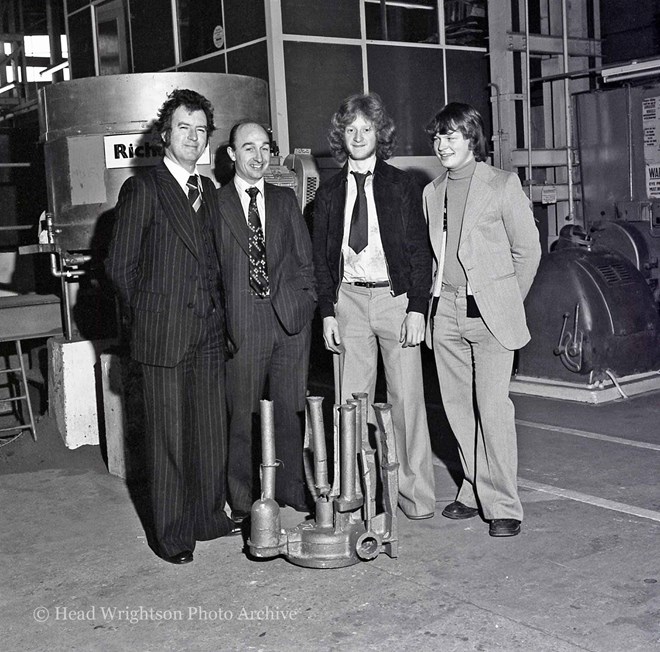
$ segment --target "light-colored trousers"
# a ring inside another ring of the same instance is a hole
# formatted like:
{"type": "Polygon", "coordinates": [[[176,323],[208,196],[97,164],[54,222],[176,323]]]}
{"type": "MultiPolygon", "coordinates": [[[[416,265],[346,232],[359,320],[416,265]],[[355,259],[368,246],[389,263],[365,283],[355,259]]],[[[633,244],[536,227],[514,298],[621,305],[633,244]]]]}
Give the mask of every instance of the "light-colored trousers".
{"type": "MultiPolygon", "coordinates": [[[[399,467],[399,506],[407,516],[416,517],[435,513],[435,484],[424,394],[420,347],[403,348],[399,340],[401,327],[406,315],[407,295],[392,297],[388,287],[370,289],[342,283],[335,309],[341,340],[345,350],[340,356],[334,356],[336,385],[335,394],[342,404],[355,393],[368,393],[369,405],[373,404],[376,385],[379,347],[382,356],[387,390],[387,402],[392,405],[392,416],[399,467]]],[[[370,406],[368,422],[375,425],[373,410],[370,406]]]]}
{"type": "Polygon", "coordinates": [[[466,318],[466,287],[446,291],[443,285],[433,323],[433,345],[443,405],[450,425],[458,443],[464,478],[456,499],[468,507],[481,507],[485,520],[509,518],[522,520],[523,512],[517,489],[517,440],[513,402],[508,396],[514,353],[503,347],[490,332],[481,318],[466,318]]]}

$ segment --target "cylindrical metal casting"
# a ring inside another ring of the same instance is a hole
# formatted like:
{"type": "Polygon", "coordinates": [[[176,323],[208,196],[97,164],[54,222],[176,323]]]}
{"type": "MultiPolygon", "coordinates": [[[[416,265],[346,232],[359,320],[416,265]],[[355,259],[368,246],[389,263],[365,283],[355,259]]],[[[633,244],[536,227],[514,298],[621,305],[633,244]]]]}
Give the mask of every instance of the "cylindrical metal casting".
{"type": "Polygon", "coordinates": [[[281,530],[280,509],[278,504],[273,499],[264,499],[253,502],[250,523],[251,527],[250,538],[248,545],[253,556],[265,558],[276,556],[282,552],[282,546],[280,540],[281,530]]]}
{"type": "Polygon", "coordinates": [[[315,485],[319,495],[326,496],[330,490],[328,479],[327,453],[322,410],[323,397],[307,397],[311,426],[312,441],[314,457],[314,467],[315,485]]]}
{"type": "Polygon", "coordinates": [[[261,478],[262,494],[262,499],[274,499],[275,495],[276,458],[273,402],[266,400],[260,400],[261,414],[261,430],[262,452],[261,478]]]}
{"type": "Polygon", "coordinates": [[[340,406],[340,423],[341,429],[340,436],[341,442],[340,446],[341,468],[341,476],[340,483],[341,493],[337,500],[337,510],[343,512],[358,508],[362,503],[362,498],[356,493],[356,417],[357,405],[345,404],[340,406]]]}

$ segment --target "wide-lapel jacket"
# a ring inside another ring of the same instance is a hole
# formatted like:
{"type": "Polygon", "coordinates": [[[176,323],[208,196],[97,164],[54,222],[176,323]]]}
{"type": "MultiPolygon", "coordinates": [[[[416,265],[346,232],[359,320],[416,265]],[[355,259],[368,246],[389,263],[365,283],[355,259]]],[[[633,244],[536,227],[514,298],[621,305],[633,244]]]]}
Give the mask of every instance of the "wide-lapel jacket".
{"type": "MultiPolygon", "coordinates": [[[[298,205],[294,192],[291,189],[264,183],[264,197],[266,210],[265,241],[271,300],[277,316],[288,334],[297,334],[312,319],[316,304],[311,246],[309,232],[298,205]]],[[[249,284],[249,251],[248,246],[249,230],[235,184],[230,182],[217,191],[219,218],[215,223],[217,248],[224,281],[227,304],[227,318],[231,337],[235,346],[239,347],[245,332],[253,326],[252,311],[254,303],[249,284]]]]}
{"type": "MultiPolygon", "coordinates": [[[[432,258],[427,228],[422,209],[421,189],[413,176],[378,159],[374,171],[373,190],[380,233],[386,260],[391,291],[394,296],[406,293],[408,300],[407,311],[425,312],[430,291],[432,258]]],[[[322,318],[334,315],[334,307],[343,272],[342,246],[346,203],[348,166],[346,164],[341,171],[319,187],[315,198],[314,207],[314,259],[319,299],[319,313],[322,318]]]]}
{"type": "MultiPolygon", "coordinates": [[[[539,237],[529,200],[523,191],[520,181],[515,174],[495,168],[483,162],[478,162],[469,186],[458,249],[458,258],[466,274],[469,286],[485,324],[503,346],[511,350],[524,346],[531,339],[526,323],[523,301],[533,281],[541,256],[539,237]]],[[[426,186],[423,193],[423,200],[434,257],[433,295],[438,295],[442,277],[445,240],[442,229],[444,198],[447,182],[447,172],[446,171],[426,186]]],[[[427,329],[426,343],[431,346],[430,322],[427,329]]]]}
{"type": "MultiPolygon", "coordinates": [[[[129,178],[122,186],[115,212],[116,219],[113,236],[106,261],[106,270],[116,289],[124,306],[131,314],[131,355],[138,361],[150,365],[173,366],[181,361],[194,331],[194,303],[201,280],[199,271],[202,260],[203,244],[198,242],[190,222],[193,218],[186,194],[162,162],[144,173],[129,178]]],[[[211,220],[217,214],[215,185],[208,177],[201,176],[204,205],[211,220]]]]}

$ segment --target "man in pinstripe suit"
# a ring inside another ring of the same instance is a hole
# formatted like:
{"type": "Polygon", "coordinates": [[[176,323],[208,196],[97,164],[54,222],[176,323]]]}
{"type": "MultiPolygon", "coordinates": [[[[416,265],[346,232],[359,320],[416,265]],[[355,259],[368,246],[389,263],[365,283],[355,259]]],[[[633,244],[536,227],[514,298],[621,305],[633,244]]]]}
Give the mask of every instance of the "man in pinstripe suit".
{"type": "Polygon", "coordinates": [[[269,165],[271,149],[269,135],[261,125],[245,121],[231,129],[228,154],[234,163],[235,173],[234,180],[221,188],[218,194],[220,216],[217,240],[226,292],[229,330],[237,351],[227,365],[227,391],[229,411],[229,435],[228,486],[232,517],[238,520],[246,517],[259,494],[258,467],[260,459],[258,427],[259,401],[267,396],[273,401],[276,455],[282,463],[277,472],[275,494],[279,502],[303,511],[309,503],[303,475],[303,426],[312,319],[316,301],[314,286],[310,237],[293,190],[265,183],[263,177],[269,165]],[[255,236],[265,245],[265,257],[257,271],[250,261],[255,236]]]}
{"type": "Polygon", "coordinates": [[[143,175],[131,177],[122,185],[116,210],[116,221],[105,269],[113,282],[130,321],[132,357],[141,364],[143,375],[147,461],[154,531],[147,533],[154,552],[171,564],[191,563],[196,541],[212,539],[239,531],[225,512],[226,421],[224,371],[226,349],[223,300],[211,222],[216,213],[216,193],[213,181],[197,173],[197,163],[214,128],[212,107],[208,100],[192,90],[176,89],[161,107],[155,127],[164,143],[164,161],[143,175]]]}

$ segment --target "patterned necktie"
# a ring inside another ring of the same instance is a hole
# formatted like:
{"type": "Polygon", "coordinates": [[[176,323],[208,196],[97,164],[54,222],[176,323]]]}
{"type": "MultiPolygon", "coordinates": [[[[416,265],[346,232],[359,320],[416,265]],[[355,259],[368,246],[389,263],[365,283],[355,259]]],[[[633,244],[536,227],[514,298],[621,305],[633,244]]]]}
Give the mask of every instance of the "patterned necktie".
{"type": "Polygon", "coordinates": [[[365,180],[372,172],[363,173],[351,172],[355,178],[357,186],[357,194],[353,209],[348,244],[356,253],[360,253],[368,244],[368,210],[365,189],[365,180]]]}
{"type": "Polygon", "coordinates": [[[202,202],[201,197],[199,190],[198,183],[198,179],[197,175],[191,175],[188,180],[186,185],[188,189],[188,199],[190,204],[195,212],[198,212],[202,202]]]}
{"type": "Polygon", "coordinates": [[[249,257],[250,267],[249,272],[251,288],[256,295],[263,298],[269,294],[269,284],[264,234],[262,228],[257,205],[257,197],[259,190],[255,187],[251,187],[245,190],[250,197],[250,201],[248,211],[248,225],[250,230],[249,241],[249,257]]]}

